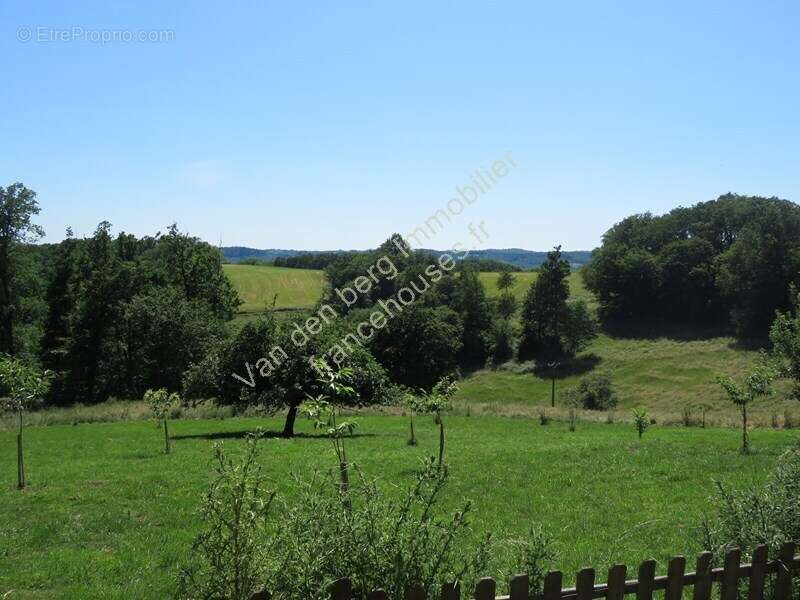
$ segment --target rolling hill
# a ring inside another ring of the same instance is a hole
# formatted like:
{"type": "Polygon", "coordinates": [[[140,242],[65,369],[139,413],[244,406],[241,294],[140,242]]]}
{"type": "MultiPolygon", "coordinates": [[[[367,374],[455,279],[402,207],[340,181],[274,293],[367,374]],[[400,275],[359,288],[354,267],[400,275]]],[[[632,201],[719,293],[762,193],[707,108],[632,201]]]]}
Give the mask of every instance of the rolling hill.
{"type": "MultiPolygon", "coordinates": [[[[510,249],[491,249],[475,250],[470,254],[470,258],[477,259],[494,260],[505,263],[524,269],[536,268],[546,260],[547,251],[534,251],[515,248],[510,249]]],[[[317,254],[321,252],[331,253],[362,252],[355,250],[341,250],[313,251],[286,249],[259,249],[237,246],[220,248],[224,257],[233,264],[250,259],[255,259],[270,262],[280,257],[288,257],[303,254],[317,254]]],[[[575,268],[585,265],[590,259],[591,251],[563,251],[563,257],[575,268]]],[[[446,252],[441,250],[424,249],[420,250],[438,255],[446,252]]]]}

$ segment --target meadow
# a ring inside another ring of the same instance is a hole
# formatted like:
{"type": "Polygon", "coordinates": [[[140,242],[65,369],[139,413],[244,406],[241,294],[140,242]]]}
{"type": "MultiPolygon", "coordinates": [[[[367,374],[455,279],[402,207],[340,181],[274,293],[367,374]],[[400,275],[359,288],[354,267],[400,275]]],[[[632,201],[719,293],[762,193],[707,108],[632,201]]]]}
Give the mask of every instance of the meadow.
{"type": "MultiPolygon", "coordinates": [[[[443,505],[453,511],[468,497],[476,503],[472,523],[476,536],[490,531],[499,539],[525,534],[528,527],[539,523],[553,539],[558,566],[568,572],[590,564],[602,569],[617,561],[634,564],[647,557],[657,558],[662,573],[666,557],[680,553],[691,555],[702,550],[700,528],[717,480],[735,486],[748,486],[763,479],[776,458],[797,436],[782,430],[758,430],[753,433],[754,454],[739,454],[739,434],[736,430],[653,426],[639,442],[631,425],[583,423],[572,433],[562,421],[543,426],[535,420],[521,418],[446,416],[448,462],[451,478],[443,505]]],[[[213,443],[220,441],[233,456],[242,453],[246,432],[280,429],[279,418],[233,418],[221,420],[184,420],[172,422],[173,454],[163,455],[163,438],[152,420],[32,427],[26,431],[26,462],[30,486],[22,492],[15,490],[12,469],[15,439],[13,430],[0,430],[0,453],[6,466],[0,488],[0,598],[166,598],[170,594],[177,569],[188,558],[191,541],[201,526],[196,512],[208,484],[213,443]]],[[[388,491],[410,482],[423,457],[436,453],[438,433],[431,418],[417,418],[418,447],[406,446],[408,419],[400,416],[362,416],[356,437],[347,442],[350,459],[369,476],[377,476],[388,491]]],[[[272,487],[289,500],[293,494],[288,474],[308,476],[315,470],[328,470],[336,463],[328,440],[316,436],[309,422],[301,421],[297,439],[264,438],[259,459],[272,487]]]]}
{"type": "Polygon", "coordinates": [[[255,265],[224,264],[223,270],[239,294],[243,302],[239,309],[241,314],[261,313],[275,301],[275,308],[282,310],[311,308],[320,298],[325,281],[323,271],[255,265]]]}

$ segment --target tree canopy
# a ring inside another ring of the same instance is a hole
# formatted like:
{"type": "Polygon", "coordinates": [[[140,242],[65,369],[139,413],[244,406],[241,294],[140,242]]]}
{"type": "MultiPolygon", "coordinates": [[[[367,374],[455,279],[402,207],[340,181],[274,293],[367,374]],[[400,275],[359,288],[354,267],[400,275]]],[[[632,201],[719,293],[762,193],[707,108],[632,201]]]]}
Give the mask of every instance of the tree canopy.
{"type": "Polygon", "coordinates": [[[790,284],[800,281],[800,206],[781,199],[727,194],[714,200],[697,204],[688,208],[679,207],[662,216],[645,213],[631,216],[616,224],[604,234],[601,247],[594,251],[591,262],[582,271],[585,282],[599,302],[601,315],[607,318],[652,318],[675,322],[714,323],[733,326],[740,335],[764,334],[777,310],[786,310],[790,303],[790,284]]]}

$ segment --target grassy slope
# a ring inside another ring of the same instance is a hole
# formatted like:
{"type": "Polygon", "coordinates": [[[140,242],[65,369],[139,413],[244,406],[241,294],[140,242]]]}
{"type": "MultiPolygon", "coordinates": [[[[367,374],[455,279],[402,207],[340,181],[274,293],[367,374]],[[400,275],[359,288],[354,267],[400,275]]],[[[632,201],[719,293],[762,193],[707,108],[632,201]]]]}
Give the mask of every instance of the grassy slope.
{"type": "MultiPolygon", "coordinates": [[[[475,501],[474,525],[478,533],[492,531],[501,538],[520,533],[530,524],[542,523],[556,541],[560,567],[569,573],[586,564],[604,568],[617,561],[633,565],[650,556],[662,561],[677,552],[692,555],[701,550],[697,528],[709,508],[707,500],[714,487],[712,478],[740,486],[760,480],[793,436],[783,431],[762,430],[752,433],[757,453],[744,457],[737,452],[739,439],[737,431],[653,427],[639,443],[631,426],[580,423],[576,433],[569,433],[563,422],[543,427],[530,420],[489,417],[446,417],[451,484],[446,493],[446,506],[452,510],[467,496],[475,501]]],[[[262,426],[276,430],[280,423],[272,418],[172,422],[173,455],[162,455],[162,436],[151,421],[29,428],[26,434],[27,466],[31,486],[22,493],[13,488],[14,431],[0,431],[0,455],[6,458],[0,488],[0,596],[13,589],[13,598],[164,598],[199,526],[195,511],[208,482],[212,439],[222,439],[232,453],[242,450],[241,433],[262,426]]],[[[349,456],[369,475],[379,475],[388,486],[408,482],[421,457],[436,453],[437,431],[430,419],[417,420],[419,447],[406,447],[407,421],[404,417],[361,417],[361,436],[348,442],[349,456]]],[[[312,438],[264,440],[261,462],[286,497],[286,473],[305,473],[334,465],[329,441],[312,438]]],[[[299,429],[311,434],[310,425],[303,420],[299,429]]]]}
{"type": "Polygon", "coordinates": [[[226,264],[223,268],[244,302],[239,311],[245,313],[263,312],[265,306],[272,303],[273,297],[277,294],[276,307],[280,309],[297,308],[311,308],[320,297],[324,282],[323,271],[285,268],[269,266],[241,265],[226,264]]]}

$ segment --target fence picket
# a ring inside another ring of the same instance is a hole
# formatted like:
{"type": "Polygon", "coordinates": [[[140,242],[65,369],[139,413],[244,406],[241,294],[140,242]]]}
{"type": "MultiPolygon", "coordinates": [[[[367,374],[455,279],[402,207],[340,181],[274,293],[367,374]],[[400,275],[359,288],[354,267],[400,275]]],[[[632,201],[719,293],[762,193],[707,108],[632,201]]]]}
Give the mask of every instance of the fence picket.
{"type": "Polygon", "coordinates": [[[478,583],[475,590],[475,600],[495,600],[496,596],[496,582],[491,578],[483,578],[478,583]]]}
{"type": "Polygon", "coordinates": [[[721,600],[738,600],[738,574],[740,563],[741,551],[737,548],[727,551],[724,561],[724,570],[722,578],[721,600]]]}
{"type": "Polygon", "coordinates": [[[544,587],[543,600],[561,600],[562,582],[562,573],[559,571],[551,571],[546,574],[544,581],[544,587]]]}
{"type": "Polygon", "coordinates": [[[517,575],[511,579],[509,586],[509,591],[510,593],[509,600],[529,600],[529,579],[528,575],[517,575]]]}
{"type": "Polygon", "coordinates": [[[795,542],[787,542],[781,546],[779,553],[779,562],[776,580],[775,595],[775,600],[790,600],[792,597],[792,572],[794,560],[795,542]]]}
{"type": "Polygon", "coordinates": [[[627,567],[623,564],[618,564],[613,566],[609,569],[607,585],[608,587],[607,596],[606,594],[607,600],[623,600],[625,593],[625,586],[627,567]]]}
{"type": "Polygon", "coordinates": [[[442,586],[441,600],[460,600],[461,593],[460,592],[460,582],[454,582],[452,583],[447,583],[442,586]]]}
{"type": "Polygon", "coordinates": [[[754,550],[751,562],[751,571],[749,583],[748,600],[763,600],[764,596],[764,590],[766,571],[766,566],[768,555],[768,547],[765,545],[760,545],[754,550]]]}
{"type": "Polygon", "coordinates": [[[696,578],[693,593],[693,600],[709,600],[711,596],[712,584],[711,574],[713,554],[710,552],[703,552],[698,557],[696,565],[696,578]]]}
{"type": "Polygon", "coordinates": [[[656,560],[650,559],[642,562],[639,568],[638,573],[637,600],[652,600],[654,588],[654,583],[656,568],[656,560]]]}
{"type": "Polygon", "coordinates": [[[336,581],[328,588],[331,595],[331,600],[351,600],[352,594],[352,585],[349,578],[344,578],[336,581]]]}
{"type": "Polygon", "coordinates": [[[576,582],[576,592],[577,600],[592,600],[594,591],[595,571],[593,568],[584,568],[577,573],[576,582]]]}
{"type": "Polygon", "coordinates": [[[426,600],[427,596],[427,593],[423,585],[418,584],[413,584],[406,588],[404,599],[407,600],[426,600]]]}
{"type": "Polygon", "coordinates": [[[686,556],[677,556],[670,560],[667,569],[667,586],[664,592],[664,600],[680,600],[683,593],[683,575],[686,571],[686,556]]]}

